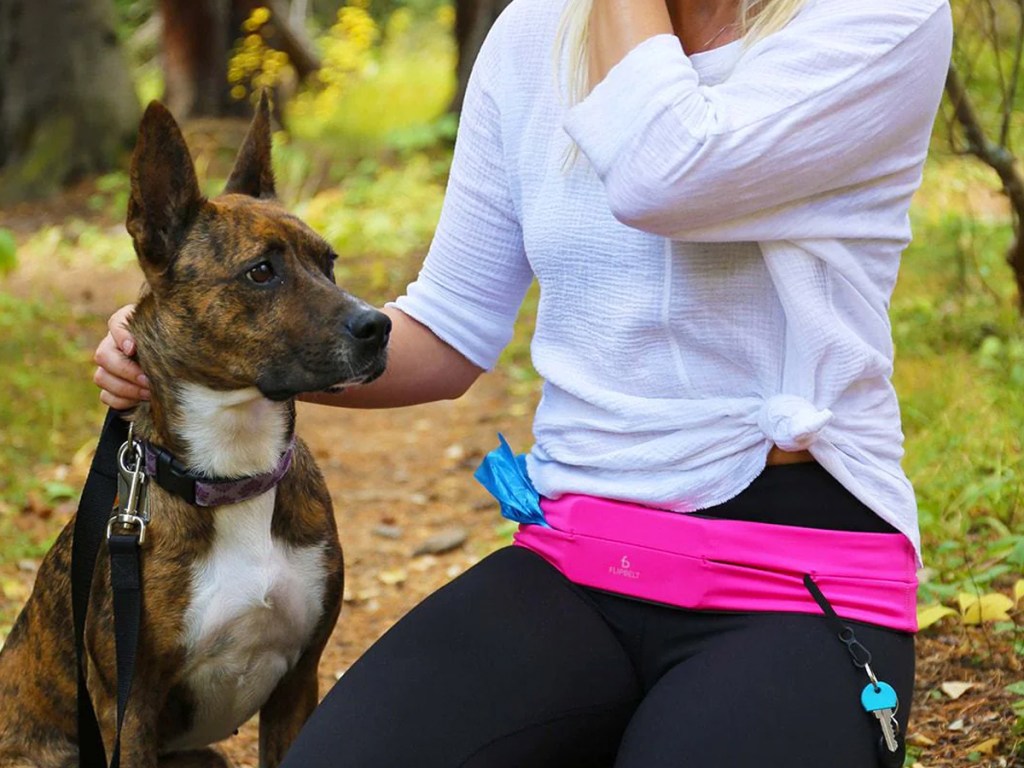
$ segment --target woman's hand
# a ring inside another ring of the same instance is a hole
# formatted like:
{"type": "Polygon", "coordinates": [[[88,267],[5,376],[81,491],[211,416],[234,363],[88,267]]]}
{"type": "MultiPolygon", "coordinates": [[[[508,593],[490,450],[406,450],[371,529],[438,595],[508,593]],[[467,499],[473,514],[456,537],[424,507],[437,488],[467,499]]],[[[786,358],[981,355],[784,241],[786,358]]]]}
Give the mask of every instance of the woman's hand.
{"type": "Polygon", "coordinates": [[[108,321],[108,334],[100,343],[94,355],[94,362],[98,365],[92,380],[101,388],[100,399],[106,405],[117,410],[123,410],[133,407],[143,400],[148,400],[150,396],[148,379],[131,357],[135,352],[135,342],[126,325],[134,309],[134,305],[127,305],[113,314],[108,321]]]}

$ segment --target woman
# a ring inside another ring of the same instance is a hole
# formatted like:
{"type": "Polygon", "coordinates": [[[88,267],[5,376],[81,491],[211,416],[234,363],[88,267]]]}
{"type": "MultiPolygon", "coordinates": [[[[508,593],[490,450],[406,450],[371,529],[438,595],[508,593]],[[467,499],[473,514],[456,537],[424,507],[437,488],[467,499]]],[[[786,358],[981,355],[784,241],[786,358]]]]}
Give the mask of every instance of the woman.
{"type": "MultiPolygon", "coordinates": [[[[517,308],[534,276],[542,289],[532,355],[545,384],[524,476],[507,454],[495,452],[481,472],[508,515],[523,522],[515,546],[499,551],[422,603],[370,649],[326,698],[294,745],[285,766],[565,766],[630,768],[902,765],[902,735],[913,687],[914,572],[919,548],[914,494],[900,467],[902,443],[887,310],[901,251],[909,240],[908,206],[920,176],[949,58],[952,25],[943,0],[519,0],[496,23],[477,61],[466,102],[442,218],[422,273],[388,311],[394,323],[388,373],[372,385],[312,401],[355,407],[386,407],[460,396],[494,362],[510,337],[517,308]],[[885,701],[883,683],[891,684],[901,705],[885,701]]],[[[122,409],[144,395],[120,312],[96,354],[103,402],[122,409]]]]}

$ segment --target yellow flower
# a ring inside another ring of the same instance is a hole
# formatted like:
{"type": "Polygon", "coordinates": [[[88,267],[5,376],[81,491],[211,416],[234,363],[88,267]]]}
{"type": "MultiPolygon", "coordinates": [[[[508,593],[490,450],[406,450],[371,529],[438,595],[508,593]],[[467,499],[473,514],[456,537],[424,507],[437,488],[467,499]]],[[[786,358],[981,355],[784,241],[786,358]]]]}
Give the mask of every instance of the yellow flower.
{"type": "Polygon", "coordinates": [[[451,29],[454,27],[455,19],[455,11],[452,5],[446,4],[439,7],[436,12],[436,21],[446,29],[451,29]]]}

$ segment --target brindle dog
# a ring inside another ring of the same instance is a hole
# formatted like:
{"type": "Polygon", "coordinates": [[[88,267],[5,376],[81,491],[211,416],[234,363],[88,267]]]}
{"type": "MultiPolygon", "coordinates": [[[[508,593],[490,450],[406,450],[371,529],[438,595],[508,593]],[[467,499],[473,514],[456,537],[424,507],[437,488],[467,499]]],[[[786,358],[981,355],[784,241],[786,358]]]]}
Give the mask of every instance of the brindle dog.
{"type": "MultiPolygon", "coordinates": [[[[333,252],[326,242],[274,200],[268,108],[264,98],[241,149],[224,194],[208,200],[201,195],[187,147],[173,118],[159,103],[151,104],[144,116],[132,162],[127,226],[148,284],[131,320],[139,361],[151,380],[152,400],[135,408],[135,434],[170,451],[193,472],[224,478],[252,476],[274,468],[293,438],[295,394],[372,380],[384,370],[389,320],[339,288],[333,279],[333,252]]],[[[290,468],[276,488],[247,501],[213,508],[194,507],[155,484],[149,486],[150,523],[142,553],[143,613],[136,673],[122,736],[122,765],[126,768],[221,768],[227,761],[207,746],[228,736],[257,711],[260,715],[260,767],[274,768],[318,701],[317,664],[339,613],[343,582],[342,559],[330,497],[308,448],[298,440],[290,468]]],[[[34,589],[0,654],[0,767],[71,768],[76,765],[76,679],[69,578],[73,520],[41,563],[34,589]]],[[[108,558],[102,550],[96,567],[86,628],[86,678],[109,755],[115,720],[116,682],[108,558]]]]}

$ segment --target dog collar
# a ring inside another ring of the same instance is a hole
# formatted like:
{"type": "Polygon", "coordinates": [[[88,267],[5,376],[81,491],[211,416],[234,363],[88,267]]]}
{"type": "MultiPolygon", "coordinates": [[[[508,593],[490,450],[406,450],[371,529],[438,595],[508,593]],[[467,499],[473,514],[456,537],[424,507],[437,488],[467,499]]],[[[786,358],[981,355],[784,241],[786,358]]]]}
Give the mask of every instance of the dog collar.
{"type": "Polygon", "coordinates": [[[146,474],[164,489],[193,505],[203,507],[213,507],[242,502],[256,497],[274,488],[286,474],[291,465],[295,446],[295,436],[279,459],[275,468],[267,473],[231,479],[210,478],[191,472],[168,451],[147,441],[143,441],[146,474]]]}

